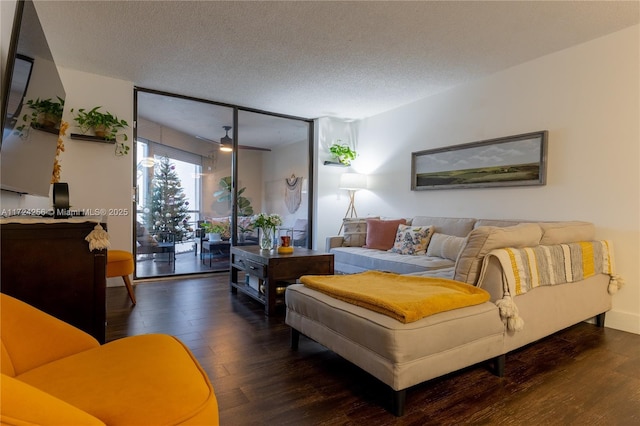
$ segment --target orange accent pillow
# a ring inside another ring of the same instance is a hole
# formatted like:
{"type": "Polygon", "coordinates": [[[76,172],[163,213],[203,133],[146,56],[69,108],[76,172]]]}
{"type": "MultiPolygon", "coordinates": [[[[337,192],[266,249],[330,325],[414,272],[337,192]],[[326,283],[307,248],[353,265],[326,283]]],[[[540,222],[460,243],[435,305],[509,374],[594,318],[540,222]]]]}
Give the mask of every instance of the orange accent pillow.
{"type": "Polygon", "coordinates": [[[401,224],[407,224],[405,219],[388,220],[372,219],[367,219],[367,225],[366,244],[362,247],[383,250],[388,250],[393,247],[398,227],[401,224]]]}

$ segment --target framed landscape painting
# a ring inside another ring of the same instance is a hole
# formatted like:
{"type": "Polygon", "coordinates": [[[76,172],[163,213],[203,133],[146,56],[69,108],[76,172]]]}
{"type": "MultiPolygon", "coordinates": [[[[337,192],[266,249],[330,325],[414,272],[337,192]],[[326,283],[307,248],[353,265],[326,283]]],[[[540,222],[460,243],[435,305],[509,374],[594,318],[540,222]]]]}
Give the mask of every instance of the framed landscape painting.
{"type": "Polygon", "coordinates": [[[547,130],[530,133],[416,152],[412,153],[411,190],[451,189],[456,188],[481,188],[492,187],[546,185],[547,130]]]}

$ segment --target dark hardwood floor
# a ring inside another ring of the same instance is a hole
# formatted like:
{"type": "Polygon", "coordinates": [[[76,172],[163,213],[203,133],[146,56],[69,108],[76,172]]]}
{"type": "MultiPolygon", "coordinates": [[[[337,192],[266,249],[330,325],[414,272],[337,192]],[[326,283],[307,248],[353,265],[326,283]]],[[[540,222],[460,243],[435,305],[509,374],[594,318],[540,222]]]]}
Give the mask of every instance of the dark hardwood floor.
{"type": "Polygon", "coordinates": [[[478,365],[414,387],[407,392],[406,414],[398,419],[387,410],[390,396],[385,386],[361,370],[318,344],[302,337],[297,353],[289,349],[289,329],[284,323],[284,314],[266,318],[261,306],[246,296],[230,294],[227,273],[211,277],[140,283],[136,287],[138,306],[131,307],[125,287],[107,288],[107,341],[130,335],[159,332],[175,335],[189,346],[208,374],[214,386],[219,405],[221,425],[450,425],[471,424],[490,425],[625,425],[640,424],[640,336],[586,323],[581,323],[506,356],[505,377],[499,378],[491,374],[486,366],[478,365]]]}
{"type": "Polygon", "coordinates": [[[200,249],[187,243],[176,246],[176,253],[172,262],[169,262],[169,253],[143,254],[136,256],[136,276],[140,279],[145,279],[187,274],[196,274],[227,271],[229,270],[229,257],[228,253],[213,253],[209,252],[202,254],[200,249]]]}

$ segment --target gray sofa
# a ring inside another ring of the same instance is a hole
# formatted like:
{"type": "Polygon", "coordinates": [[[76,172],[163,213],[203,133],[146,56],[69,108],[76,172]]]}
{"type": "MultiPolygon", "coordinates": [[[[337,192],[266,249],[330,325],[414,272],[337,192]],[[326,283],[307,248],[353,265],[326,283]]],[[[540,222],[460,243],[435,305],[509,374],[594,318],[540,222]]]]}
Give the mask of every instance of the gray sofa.
{"type": "MultiPolygon", "coordinates": [[[[381,314],[343,302],[299,284],[289,286],[285,295],[287,308],[286,323],[292,327],[292,346],[297,347],[300,334],[310,337],[372,374],[393,389],[393,412],[402,416],[406,389],[419,383],[486,360],[493,361],[496,374],[501,375],[504,367],[505,354],[579,322],[594,318],[599,326],[604,326],[604,315],[611,307],[611,274],[599,273],[589,278],[539,287],[518,296],[501,263],[493,255],[493,250],[508,247],[522,248],[540,246],[548,247],[580,241],[589,241],[595,238],[595,225],[585,222],[529,222],[451,218],[416,217],[410,222],[415,226],[433,226],[434,235],[457,236],[452,247],[461,247],[457,253],[452,254],[442,247],[427,251],[427,255],[412,256],[359,247],[342,246],[343,237],[329,237],[326,249],[335,255],[335,272],[350,273],[371,269],[453,279],[483,288],[490,294],[490,302],[434,315],[409,324],[403,324],[381,314]],[[417,263],[415,257],[431,258],[417,263]],[[447,257],[432,256],[443,252],[447,257]]],[[[363,240],[352,238],[357,244],[363,240]]]]}
{"type": "MultiPolygon", "coordinates": [[[[457,237],[461,240],[459,252],[448,258],[429,256],[430,251],[424,256],[402,255],[381,250],[343,246],[345,237],[327,237],[327,250],[334,254],[336,273],[352,273],[373,269],[405,274],[449,278],[486,289],[491,294],[491,301],[495,303],[505,298],[507,286],[504,271],[495,258],[488,258],[485,265],[485,256],[494,249],[509,247],[517,248],[552,245],[594,240],[596,228],[592,223],[581,221],[539,222],[485,219],[416,216],[408,221],[412,226],[433,226],[432,245],[437,235],[448,235],[457,237]]],[[[561,286],[543,287],[514,298],[520,316],[528,326],[519,333],[508,333],[505,342],[505,353],[546,336],[576,323],[597,316],[604,326],[604,313],[611,308],[611,297],[607,291],[610,277],[604,274],[600,275],[561,286]],[[542,311],[558,312],[554,315],[538,315],[542,311]]],[[[445,250],[435,250],[438,255],[445,250]]],[[[364,232],[360,226],[357,232],[364,232]]]]}
{"type": "MultiPolygon", "coordinates": [[[[346,219],[344,227],[344,236],[331,236],[326,239],[326,250],[334,255],[334,268],[337,273],[356,273],[368,270],[378,270],[405,274],[446,269],[451,270],[455,265],[455,259],[427,255],[423,256],[404,255],[381,250],[362,247],[366,239],[366,219],[346,219]]],[[[449,218],[417,216],[406,222],[413,226],[433,226],[434,236],[445,235],[461,238],[465,238],[474,228],[475,224],[498,223],[494,221],[479,221],[469,218],[449,218]]],[[[512,225],[516,222],[500,221],[502,225],[512,225]]]]}

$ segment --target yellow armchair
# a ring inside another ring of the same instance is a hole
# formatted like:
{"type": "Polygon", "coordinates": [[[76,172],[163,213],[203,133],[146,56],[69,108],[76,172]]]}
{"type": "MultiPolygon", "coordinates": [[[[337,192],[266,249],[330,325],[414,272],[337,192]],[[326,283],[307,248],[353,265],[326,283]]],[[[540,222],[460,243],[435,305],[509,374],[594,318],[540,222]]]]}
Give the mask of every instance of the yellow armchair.
{"type": "Polygon", "coordinates": [[[217,402],[211,383],[193,355],[178,339],[167,335],[154,334],[126,337],[101,346],[93,337],[51,316],[9,296],[0,293],[0,312],[1,330],[0,353],[1,383],[0,424],[147,425],[173,425],[184,424],[215,425],[219,423],[217,402]]]}

